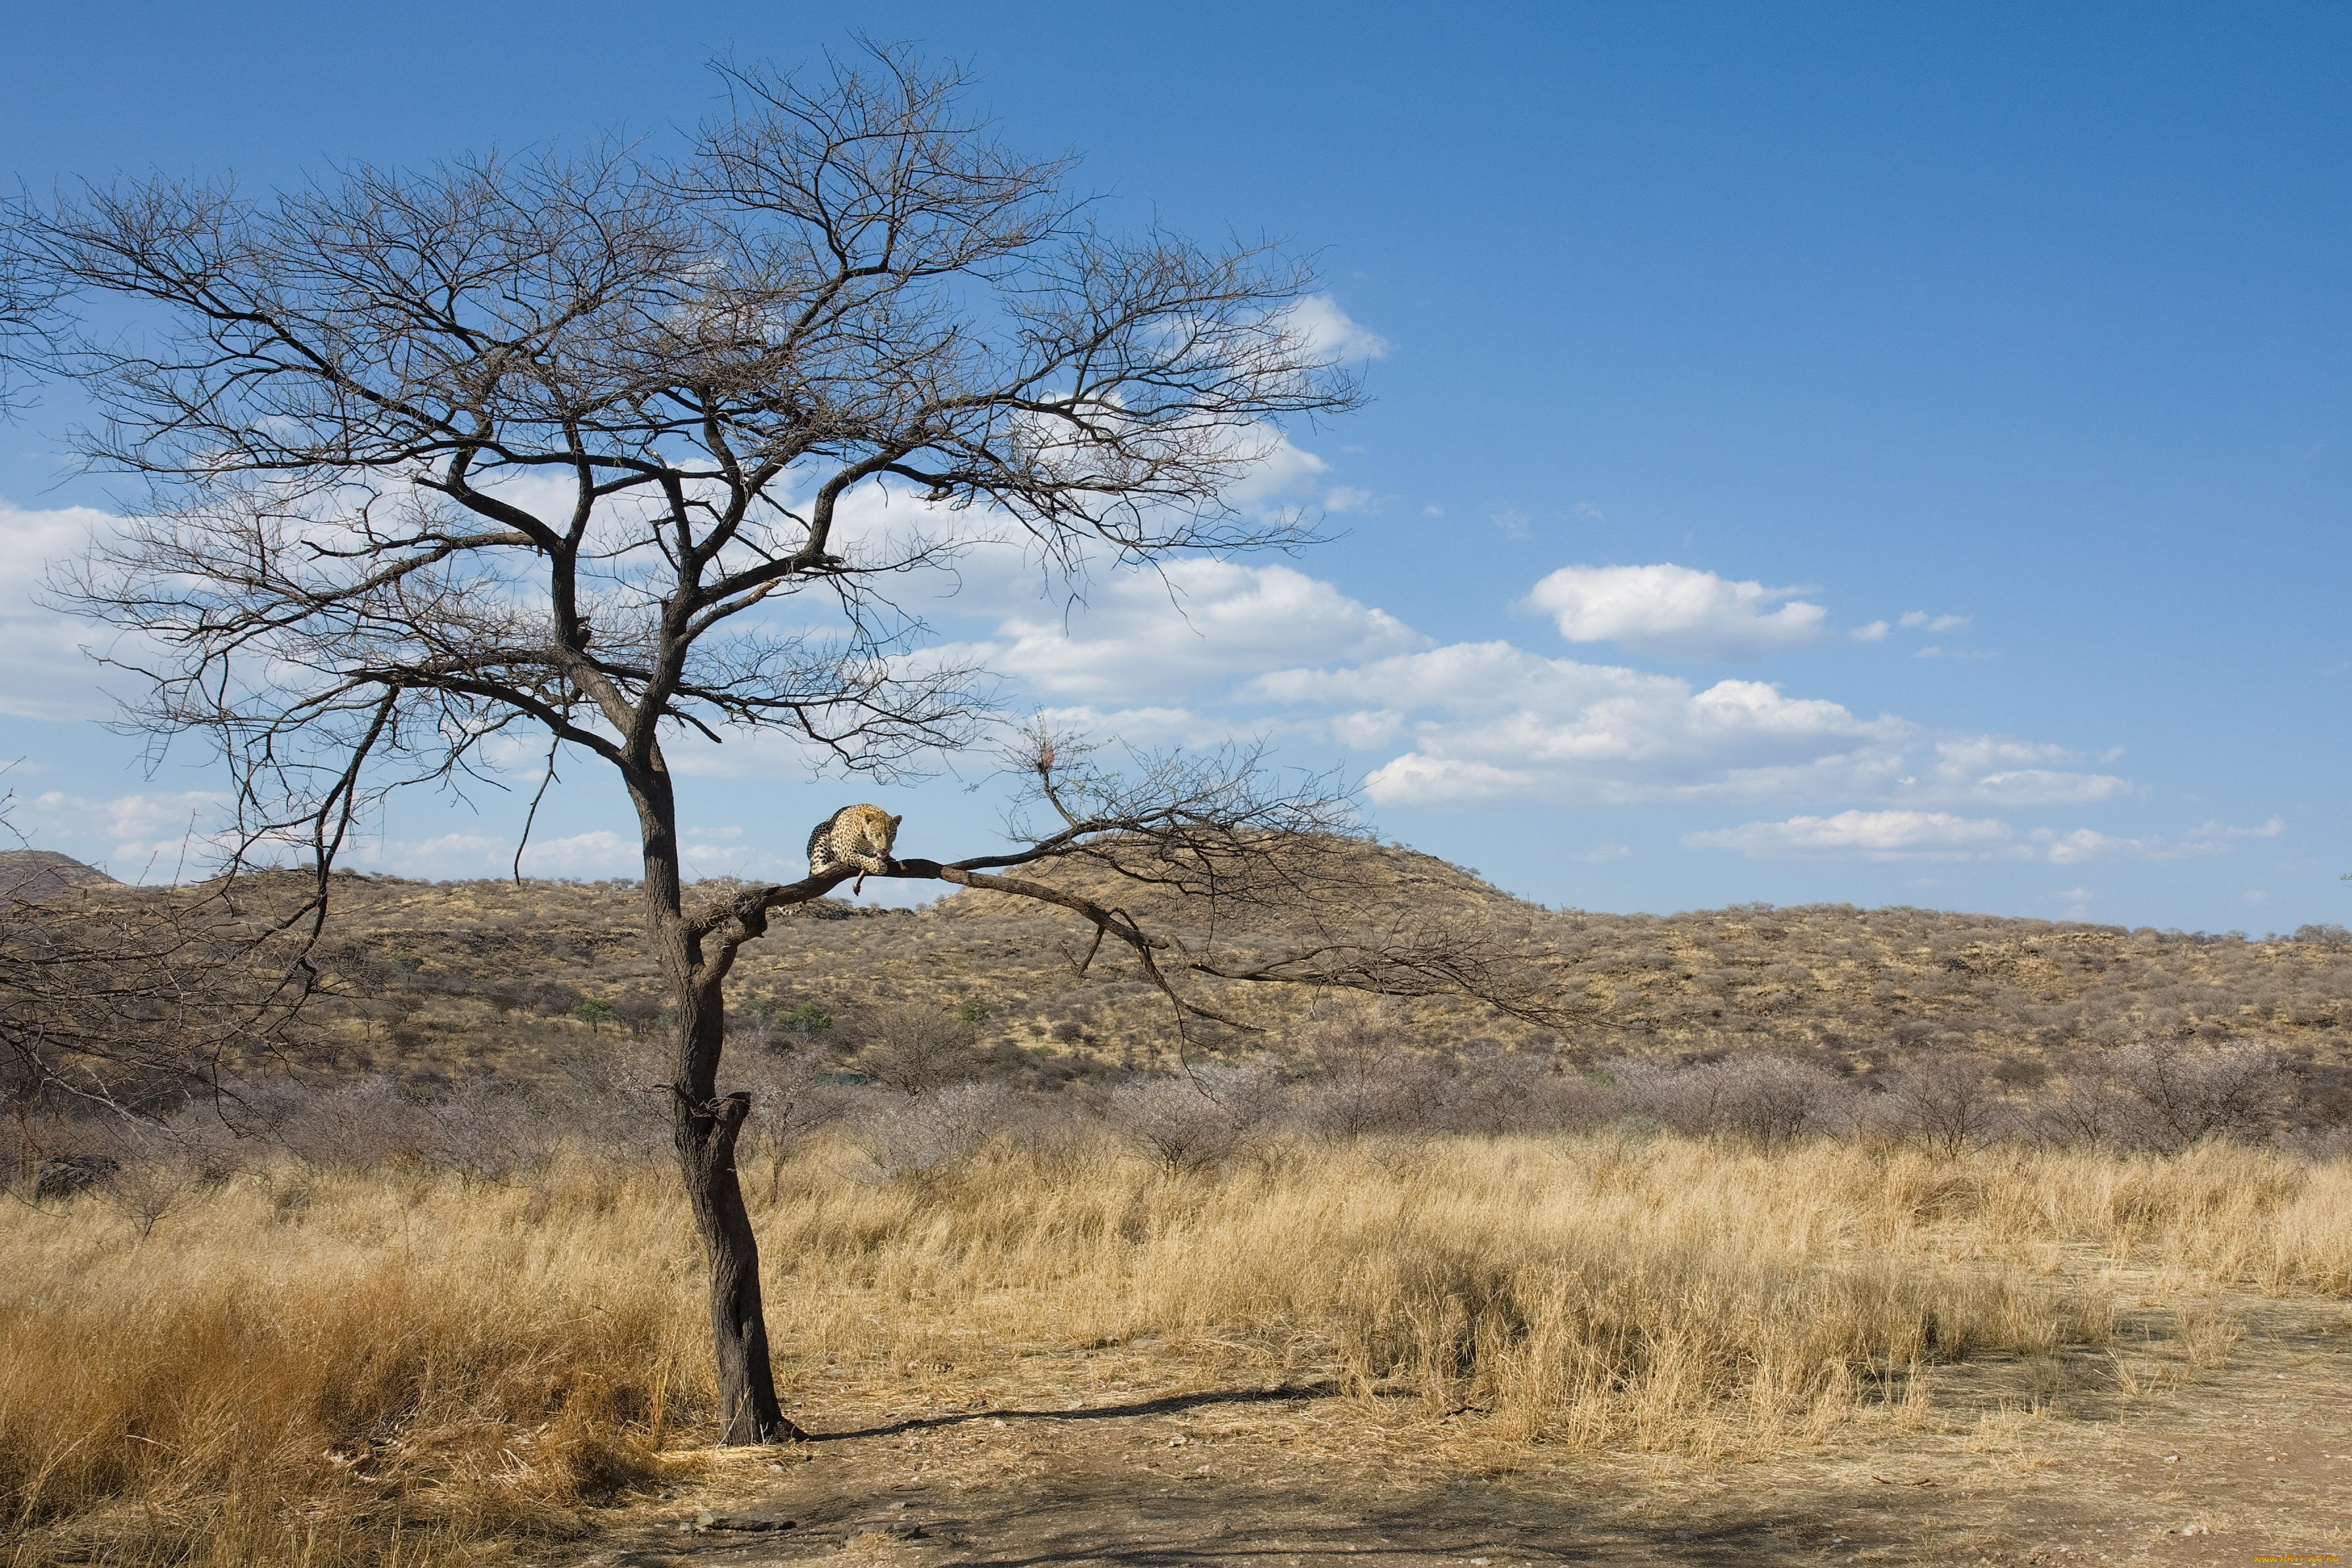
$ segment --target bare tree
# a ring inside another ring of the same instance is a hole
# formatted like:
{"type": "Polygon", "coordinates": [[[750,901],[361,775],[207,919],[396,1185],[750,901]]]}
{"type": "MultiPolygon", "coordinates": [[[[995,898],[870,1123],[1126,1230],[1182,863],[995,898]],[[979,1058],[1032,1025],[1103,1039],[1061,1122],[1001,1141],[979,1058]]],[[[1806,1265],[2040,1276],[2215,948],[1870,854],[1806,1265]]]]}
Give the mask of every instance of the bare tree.
{"type": "Polygon", "coordinates": [[[2063,1061],[2063,1080],[2035,1113],[2043,1135],[2053,1141],[2172,1153],[2211,1140],[2257,1140],[2276,1134],[2294,1101],[2295,1083],[2285,1061],[2275,1050],[2257,1042],[2233,1039],[2207,1043],[2144,1035],[2111,1048],[2083,1050],[2063,1061]]]}
{"type": "Polygon", "coordinates": [[[1607,1064],[1607,1072],[1624,1089],[1631,1103],[1676,1130],[1697,1135],[1731,1135],[1771,1148],[1832,1124],[1845,1091],[1833,1075],[1818,1063],[1759,1052],[1676,1065],[1636,1059],[1621,1059],[1607,1064]]]}
{"type": "Polygon", "coordinates": [[[1181,1075],[1153,1075],[1135,1078],[1114,1088],[1104,1106],[1109,1122],[1119,1136],[1171,1176],[1212,1166],[1230,1155],[1271,1119],[1282,1105],[1284,1087],[1277,1074],[1265,1066],[1212,1062],[1181,1075]]]}
{"type": "MultiPolygon", "coordinates": [[[[642,841],[644,914],[670,1006],[673,1140],[708,1260],[724,1441],[797,1437],[772,1391],[753,1239],[734,1168],[750,1096],[719,1090],[723,978],[773,912],[822,896],[853,871],[687,901],[668,741],[777,727],[833,765],[883,777],[982,737],[989,711],[986,673],[917,656],[890,582],[999,533],[1026,541],[1051,580],[1080,581],[1089,561],[1135,563],[1298,539],[1301,519],[1237,510],[1226,491],[1273,447],[1282,419],[1349,408],[1358,389],[1297,324],[1314,271],[1272,248],[1107,233],[1066,190],[1066,163],[1019,159],[958,110],[959,78],[880,48],[811,81],[724,67],[731,102],[675,161],[614,147],[577,157],[485,158],[412,174],[362,167],[256,202],[227,187],[152,179],[10,212],[9,262],[32,286],[151,308],[138,336],[77,333],[52,310],[41,367],[79,382],[104,417],[79,438],[88,459],[147,482],[137,521],[59,583],[66,599],[132,634],[115,657],[150,677],[140,725],[211,737],[236,777],[236,855],[308,854],[315,926],[337,851],[383,791],[413,783],[464,788],[511,736],[611,767],[633,800],[642,841]],[[852,537],[844,507],[877,490],[920,501],[899,536],[852,537]]],[[[1178,985],[1188,975],[1507,994],[1503,967],[1454,932],[1400,929],[1273,956],[1147,930],[1122,908],[1003,871],[1073,859],[1223,910],[1297,903],[1317,885],[1319,836],[1349,829],[1345,795],[1317,780],[1286,782],[1249,750],[1110,770],[1042,734],[1019,747],[1040,821],[1008,854],[898,863],[898,873],[1055,903],[1124,946],[1187,1017],[1210,1010],[1178,985]]]]}
{"type": "Polygon", "coordinates": [[[0,249],[0,417],[16,413],[21,381],[20,368],[27,360],[37,360],[54,342],[55,312],[60,295],[53,280],[20,255],[0,249]]]}
{"type": "MultiPolygon", "coordinates": [[[[33,1124],[110,1116],[155,1131],[198,1101],[236,1123],[251,1119],[235,1083],[236,1075],[279,1053],[311,977],[306,967],[286,965],[265,901],[248,902],[252,890],[227,881],[152,894],[132,894],[64,857],[17,851],[0,896],[0,1098],[17,1132],[15,1163],[38,1165],[33,1124]]],[[[0,841],[25,843],[12,818],[13,795],[0,795],[0,841]]]]}
{"type": "Polygon", "coordinates": [[[1347,998],[1323,1010],[1300,1034],[1298,1051],[1312,1073],[1302,1093],[1307,1121],[1320,1131],[1341,1137],[1358,1137],[1375,1133],[1426,1132],[1440,1110],[1446,1071],[1440,1061],[1410,1048],[1402,1029],[1379,1006],[1347,998]]]}
{"type": "Polygon", "coordinates": [[[855,1030],[863,1042],[853,1062],[856,1069],[887,1087],[911,1097],[968,1081],[978,1075],[976,1026],[953,1011],[913,1002],[883,1002],[866,1009],[855,1030]]]}
{"type": "MultiPolygon", "coordinates": [[[[219,883],[134,895],[127,890],[60,887],[0,894],[0,1102],[16,1133],[7,1163],[39,1175],[56,1154],[47,1143],[107,1119],[183,1140],[188,1113],[200,1109],[215,1129],[248,1130],[266,1124],[268,1113],[245,1094],[239,1079],[283,1052],[310,976],[274,944],[268,915],[247,906],[237,886],[219,883]]],[[[156,1139],[139,1140],[152,1155],[156,1139]]]]}
{"type": "Polygon", "coordinates": [[[2010,1119],[2010,1107],[1989,1063],[1977,1052],[1952,1050],[1927,1054],[1904,1070],[1890,1092],[1894,1129],[1937,1157],[1956,1158],[1997,1135],[2010,1119]]]}

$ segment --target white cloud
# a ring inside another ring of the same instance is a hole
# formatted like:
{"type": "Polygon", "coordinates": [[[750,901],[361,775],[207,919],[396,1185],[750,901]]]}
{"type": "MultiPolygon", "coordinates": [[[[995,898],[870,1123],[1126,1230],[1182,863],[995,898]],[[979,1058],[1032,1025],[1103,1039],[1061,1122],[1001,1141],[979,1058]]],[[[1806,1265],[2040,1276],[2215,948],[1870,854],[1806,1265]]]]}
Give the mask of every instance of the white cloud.
{"type": "Polygon", "coordinates": [[[200,875],[209,871],[220,852],[215,835],[233,803],[228,793],[210,790],[136,792],[108,800],[96,800],[58,791],[47,791],[17,802],[16,825],[34,847],[58,851],[100,867],[120,880],[140,882],[169,881],[179,875],[200,875]]]}
{"type": "Polygon", "coordinates": [[[1375,770],[1366,780],[1367,792],[1381,804],[1473,806],[1527,799],[1539,793],[1545,776],[1535,769],[1502,768],[1486,762],[1409,753],[1375,770]]]}
{"type": "Polygon", "coordinates": [[[2249,828],[2232,827],[2213,820],[2189,831],[2185,837],[2191,840],[2232,840],[2251,838],[2273,838],[2283,834],[2285,825],[2283,818],[2274,814],[2260,826],[2249,828]]]}
{"type": "Polygon", "coordinates": [[[1934,747],[1934,761],[1925,772],[1927,786],[1955,797],[2012,808],[2092,803],[2122,798],[2136,792],[2136,786],[2117,776],[2076,771],[2067,765],[2081,762],[2081,755],[2060,747],[1990,736],[1939,740],[1934,747]]]}
{"type": "Polygon", "coordinates": [[[0,502],[0,711],[3,716],[48,720],[108,716],[115,706],[101,686],[107,672],[81,650],[84,645],[109,647],[114,634],[106,627],[39,607],[35,601],[51,562],[79,554],[93,538],[112,532],[120,520],[89,507],[26,511],[0,502]]]}
{"type": "Polygon", "coordinates": [[[1924,611],[1912,611],[1899,617],[1899,624],[1906,629],[1924,628],[1933,632],[1938,632],[1963,628],[1971,623],[1972,617],[1951,614],[1931,616],[1924,611]]]}
{"type": "MultiPolygon", "coordinates": [[[[1510,795],[1566,803],[1623,802],[1773,792],[1782,776],[1897,740],[1909,729],[1898,721],[1864,721],[1835,703],[1790,697],[1763,682],[1724,681],[1697,691],[1679,677],[1544,657],[1497,642],[1451,645],[1348,668],[1278,670],[1246,685],[1244,694],[1291,704],[1328,704],[1386,716],[1375,724],[1357,718],[1333,734],[1377,744],[1409,723],[1415,750],[1374,770],[1366,782],[1374,799],[1384,802],[1457,804],[1510,795]]],[[[1832,766],[1842,777],[1833,792],[1853,792],[1853,768],[1832,766]]],[[[1900,758],[1879,757],[1869,766],[1881,773],[1899,766],[1900,758]]]]}
{"type": "MultiPolygon", "coordinates": [[[[341,861],[352,869],[434,880],[505,876],[510,872],[515,853],[514,839],[492,834],[454,832],[425,839],[370,838],[352,844],[341,861]]],[[[572,880],[635,879],[642,873],[642,849],[635,837],[602,829],[562,837],[532,839],[522,852],[521,871],[526,877],[572,880]]],[[[690,841],[682,846],[683,869],[688,878],[768,876],[796,878],[806,872],[798,857],[751,848],[736,841],[690,841]]],[[[730,840],[741,832],[738,828],[721,835],[730,840]]]]}
{"type": "Polygon", "coordinates": [[[1691,661],[1731,661],[1755,658],[1772,651],[1816,642],[1830,631],[1824,608],[1792,597],[1804,590],[1768,588],[1757,581],[1732,581],[1707,571],[1663,563],[1631,567],[1566,567],[1553,572],[1537,583],[1525,603],[1553,617],[1562,635],[1572,643],[1611,642],[1655,656],[1691,661]]]}
{"type": "MultiPolygon", "coordinates": [[[[142,791],[103,800],[49,791],[19,802],[19,827],[36,847],[58,850],[100,866],[121,881],[155,883],[207,875],[232,843],[221,831],[234,801],[224,791],[142,791]]],[[[455,831],[420,840],[363,835],[347,843],[339,862],[350,869],[435,879],[504,874],[514,858],[514,840],[493,834],[455,831]]],[[[524,874],[549,877],[635,876],[642,856],[635,840],[601,831],[531,841],[523,856],[524,874]]],[[[740,852],[731,845],[697,845],[687,847],[688,862],[707,875],[714,873],[701,862],[740,852]]],[[[301,852],[290,848],[263,860],[291,858],[301,852]]]]}
{"type": "Polygon", "coordinates": [[[1289,309],[1290,326],[1303,336],[1311,350],[1345,361],[1380,359],[1393,349],[1390,341],[1349,318],[1328,293],[1302,298],[1289,309]]]}
{"type": "Polygon", "coordinates": [[[1916,810],[1976,801],[2009,807],[2097,801],[2133,792],[2129,780],[2059,766],[2080,759],[2063,748],[1991,737],[1940,737],[1897,717],[1865,718],[1832,701],[1791,696],[1769,683],[1733,679],[1700,687],[1680,677],[1539,655],[1495,642],[1452,644],[1346,668],[1281,669],[1243,685],[1240,696],[1341,710],[1321,731],[1358,749],[1379,750],[1405,738],[1412,748],[1370,772],[1367,790],[1380,803],[1461,806],[1508,798],[1568,806],[1780,799],[1805,801],[1880,801],[1916,810]]]}
{"type": "Polygon", "coordinates": [[[1850,810],[1829,817],[1798,816],[1780,822],[1752,822],[1738,828],[1688,834],[1683,841],[1692,847],[1734,849],[1754,859],[1816,857],[1944,861],[1981,859],[2008,850],[2015,838],[2014,829],[1998,820],[1965,818],[1949,813],[1902,810],[1850,810]]]}
{"type": "Polygon", "coordinates": [[[2134,785],[2118,776],[2069,772],[2049,769],[2022,769],[1981,775],[1966,786],[1969,798],[2014,806],[2092,803],[2115,799],[2136,792],[2134,785]]]}
{"type": "Polygon", "coordinates": [[[1328,721],[1328,730],[1333,739],[1353,750],[1370,750],[1383,748],[1394,743],[1404,729],[1407,716],[1393,709],[1359,709],[1335,716],[1328,721]]]}
{"type": "Polygon", "coordinates": [[[1292,512],[1310,497],[1316,481],[1330,470],[1327,460],[1293,444],[1286,434],[1271,431],[1256,432],[1257,446],[1243,449],[1253,459],[1247,471],[1223,490],[1223,499],[1243,512],[1255,517],[1271,518],[1292,512]]]}
{"type": "MultiPolygon", "coordinates": [[[[370,838],[354,844],[342,859],[352,868],[426,879],[476,878],[508,874],[517,848],[513,839],[497,835],[454,832],[425,839],[370,838]]],[[[559,838],[534,838],[524,849],[521,863],[525,876],[579,879],[636,876],[642,869],[642,850],[635,841],[609,831],[599,830],[559,838]]]]}
{"type": "Polygon", "coordinates": [[[1039,709],[1038,716],[1051,726],[1090,735],[1114,737],[1142,748],[1167,745],[1204,747],[1232,737],[1230,724],[1181,706],[1140,706],[1104,708],[1080,705],[1039,709]]]}
{"type": "Polygon", "coordinates": [[[2107,835],[2084,828],[2063,833],[2045,829],[2034,833],[2034,847],[2040,857],[2054,864],[2069,864],[2105,859],[2134,859],[2147,861],[2171,861],[2229,852],[2228,843],[2213,840],[2169,841],[2158,834],[2134,838],[2107,835]]]}
{"type": "Polygon", "coordinates": [[[1866,643],[1877,643],[1885,640],[1889,632],[1889,623],[1882,619],[1852,630],[1849,634],[1855,641],[1866,643]]]}
{"type": "Polygon", "coordinates": [[[1281,565],[1248,567],[1219,559],[1172,561],[1162,575],[1133,572],[1115,575],[1065,621],[1030,614],[1007,617],[991,643],[950,650],[984,659],[993,668],[1019,676],[1045,693],[1087,699],[1132,702],[1176,696],[1232,674],[1307,662],[1361,660],[1427,646],[1430,641],[1394,617],[1348,597],[1328,583],[1281,565]]]}
{"type": "Polygon", "coordinates": [[[2087,828],[2065,831],[2044,827],[2022,832],[1999,819],[1962,817],[1952,812],[1899,810],[1850,810],[1829,817],[1798,816],[1778,822],[1750,822],[1736,828],[1691,833],[1683,841],[1691,847],[1729,849],[1757,859],[1820,858],[1893,860],[2031,862],[2063,865],[2103,860],[2170,861],[2227,852],[2229,845],[2215,839],[2173,841],[2156,834],[2138,838],[2110,836],[2087,828]]]}

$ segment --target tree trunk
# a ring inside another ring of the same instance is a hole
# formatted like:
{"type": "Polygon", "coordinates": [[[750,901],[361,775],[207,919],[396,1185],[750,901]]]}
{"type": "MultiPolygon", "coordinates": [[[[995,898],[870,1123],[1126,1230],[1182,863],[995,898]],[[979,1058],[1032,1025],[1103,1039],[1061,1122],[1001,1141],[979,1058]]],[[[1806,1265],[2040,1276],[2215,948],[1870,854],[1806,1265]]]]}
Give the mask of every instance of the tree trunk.
{"type": "Polygon", "coordinates": [[[709,1300],[723,1444],[736,1445],[797,1440],[804,1435],[782,1415],[773,1383],[761,1290],[757,1245],[740,1189],[734,1156],[738,1134],[750,1109],[750,1096],[738,1092],[715,1103],[677,1105],[675,1141],[697,1228],[709,1267],[709,1300]]]}
{"type": "Polygon", "coordinates": [[[674,815],[664,772],[655,799],[637,799],[644,832],[648,932],[677,1009],[671,1106],[675,1146],[697,1230],[709,1268],[709,1299],[722,1445],[742,1445],[800,1440],[804,1434],[782,1414],[774,1386],[761,1297],[757,1245],[738,1177],[735,1148],[751,1103],[747,1093],[717,1094],[717,1077],[725,1035],[722,971],[708,972],[698,941],[688,931],[682,914],[674,815]]]}

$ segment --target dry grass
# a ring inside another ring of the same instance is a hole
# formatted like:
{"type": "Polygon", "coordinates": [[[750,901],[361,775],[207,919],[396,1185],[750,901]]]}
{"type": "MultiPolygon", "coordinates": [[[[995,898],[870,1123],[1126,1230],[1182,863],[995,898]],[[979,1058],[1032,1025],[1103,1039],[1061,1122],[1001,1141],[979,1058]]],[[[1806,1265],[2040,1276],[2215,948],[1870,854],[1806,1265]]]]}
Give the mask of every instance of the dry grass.
{"type": "MultiPolygon", "coordinates": [[[[2189,1363],[2228,1356],[2231,1329],[2203,1306],[2220,1282],[2352,1295],[2352,1169],[2219,1147],[2168,1159],[1999,1151],[1959,1161],[1824,1143],[1762,1155],[1681,1139],[1569,1138],[1283,1147],[1226,1172],[1169,1176],[1096,1145],[996,1150],[926,1180],[881,1181],[847,1144],[818,1145],[746,1171],[766,1252],[779,1375],[821,1427],[828,1399],[884,1386],[940,1398],[1024,1396],[1024,1356],[1119,1343],[1171,1385],[1318,1381],[1362,1395],[1366,1422],[1403,1396],[1416,1409],[1486,1408],[1500,1441],[1708,1454],[1772,1452],[1867,1423],[1916,1424],[1932,1396],[1935,1364],[1988,1349],[2038,1354],[2108,1336],[2110,1266],[2169,1281],[2189,1363]]],[[[153,1226],[98,1193],[47,1215],[22,1210],[0,1238],[0,1491],[17,1568],[51,1561],[330,1563],[363,1560],[436,1561],[493,1542],[586,1529],[583,1506],[690,1464],[708,1405],[698,1263],[669,1173],[570,1161],[513,1186],[420,1173],[321,1174],[289,1165],[235,1175],[153,1226]]]]}
{"type": "Polygon", "coordinates": [[[0,1469],[11,1526],[59,1525],[56,1545],[110,1545],[123,1562],[370,1559],[397,1531],[429,1556],[433,1542],[573,1529],[571,1502],[653,1473],[672,1418],[694,1411],[702,1357],[691,1305],[697,1290],[663,1171],[604,1178],[582,1168],[545,1192],[470,1185],[453,1176],[317,1175],[283,1167],[238,1176],[140,1238],[141,1218],[93,1195],[55,1219],[19,1213],[7,1233],[0,1301],[0,1469]]]}

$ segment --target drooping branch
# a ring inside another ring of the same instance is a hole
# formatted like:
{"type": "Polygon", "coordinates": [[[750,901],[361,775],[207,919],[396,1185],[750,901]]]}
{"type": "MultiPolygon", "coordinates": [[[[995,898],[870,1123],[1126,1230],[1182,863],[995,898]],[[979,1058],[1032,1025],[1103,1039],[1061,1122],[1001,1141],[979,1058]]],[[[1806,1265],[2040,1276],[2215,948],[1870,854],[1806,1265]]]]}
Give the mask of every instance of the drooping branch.
{"type": "Polygon", "coordinates": [[[222,882],[184,891],[70,890],[37,897],[12,891],[0,898],[0,1096],[17,1110],[65,1103],[158,1123],[194,1101],[207,1102],[227,1114],[236,1109],[226,1081],[278,1054],[316,975],[291,958],[299,946],[272,937],[284,920],[267,906],[253,908],[235,883],[222,882]]]}
{"type": "MultiPolygon", "coordinates": [[[[1346,989],[1397,997],[1463,996],[1527,1022],[1558,1026],[1570,1017],[1552,980],[1506,946],[1483,922],[1406,909],[1381,923],[1370,916],[1365,841],[1350,832],[1350,801],[1325,779],[1308,777],[1282,789],[1255,748],[1231,748],[1200,758],[1171,752],[1134,758],[1125,772],[1098,766],[1095,748],[1071,737],[1033,727],[1008,756],[1008,769],[1026,781],[1025,800],[1049,806],[1061,826],[1013,850],[950,862],[917,858],[897,859],[887,875],[1000,894],[1067,910],[1094,927],[1089,960],[1107,938],[1123,945],[1181,1017],[1207,1019],[1245,1030],[1255,1028],[1208,1005],[1190,980],[1346,989]],[[1110,900],[1034,876],[1002,873],[1060,866],[1106,873],[1162,899],[1173,897],[1192,936],[1145,921],[1110,900]],[[1219,939],[1221,925],[1239,923],[1253,937],[1244,947],[1219,939]]],[[[697,914],[690,925],[721,974],[743,943],[765,934],[769,913],[821,897],[852,873],[839,871],[795,883],[735,889],[697,914]]]]}

